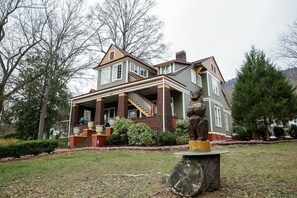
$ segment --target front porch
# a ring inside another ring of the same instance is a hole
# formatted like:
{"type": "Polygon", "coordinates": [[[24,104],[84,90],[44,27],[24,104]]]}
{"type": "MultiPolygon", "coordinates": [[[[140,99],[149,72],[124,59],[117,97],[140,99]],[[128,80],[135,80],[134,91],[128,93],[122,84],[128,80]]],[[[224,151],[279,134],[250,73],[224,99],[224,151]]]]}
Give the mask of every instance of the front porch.
{"type": "Polygon", "coordinates": [[[157,130],[158,132],[165,131],[174,131],[175,122],[177,118],[185,118],[184,102],[184,86],[165,76],[157,76],[159,78],[142,80],[125,84],[121,86],[110,88],[105,90],[99,91],[76,97],[72,99],[72,106],[70,122],[71,124],[71,133],[73,133],[73,127],[80,127],[80,131],[87,127],[87,121],[94,121],[94,130],[96,125],[103,125],[105,130],[117,117],[123,117],[132,119],[136,123],[142,122],[148,124],[153,129],[157,130]],[[84,123],[78,123],[83,118],[84,123]]]}

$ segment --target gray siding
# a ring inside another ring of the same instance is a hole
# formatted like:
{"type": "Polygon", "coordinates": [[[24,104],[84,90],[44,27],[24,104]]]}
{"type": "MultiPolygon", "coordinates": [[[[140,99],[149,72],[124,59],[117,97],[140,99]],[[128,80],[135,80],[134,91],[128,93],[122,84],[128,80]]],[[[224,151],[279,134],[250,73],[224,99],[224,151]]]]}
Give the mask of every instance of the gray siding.
{"type": "MultiPolygon", "coordinates": [[[[101,68],[98,72],[98,75],[97,90],[99,90],[103,89],[117,85],[120,85],[126,83],[128,81],[126,73],[127,72],[126,61],[122,61],[124,62],[117,62],[111,65],[109,66],[111,66],[111,70],[110,77],[111,82],[106,84],[101,85],[101,70],[102,72],[101,68]],[[122,79],[118,80],[112,82],[112,65],[119,64],[117,63],[122,63],[122,79]]],[[[104,66],[103,68],[105,68],[104,66]]]]}
{"type": "Polygon", "coordinates": [[[176,71],[183,68],[187,66],[187,65],[180,64],[178,63],[174,63],[175,67],[174,65],[175,69],[175,71],[176,71]]]}
{"type": "Polygon", "coordinates": [[[179,118],[183,118],[183,107],[182,94],[181,92],[173,91],[169,94],[171,94],[171,97],[173,97],[174,105],[174,116],[179,118]]]}
{"type": "Polygon", "coordinates": [[[191,80],[191,74],[190,69],[188,69],[180,73],[175,76],[171,76],[172,78],[185,85],[187,90],[191,91],[195,90],[199,89],[198,88],[197,84],[192,83],[191,80]]]}

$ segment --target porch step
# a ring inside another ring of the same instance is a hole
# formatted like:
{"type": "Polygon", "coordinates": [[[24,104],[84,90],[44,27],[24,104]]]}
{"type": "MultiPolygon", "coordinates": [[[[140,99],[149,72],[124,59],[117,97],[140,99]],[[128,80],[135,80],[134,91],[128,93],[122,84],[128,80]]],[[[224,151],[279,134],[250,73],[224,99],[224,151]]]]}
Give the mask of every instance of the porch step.
{"type": "Polygon", "coordinates": [[[91,147],[92,145],[92,136],[88,136],[85,140],[81,142],[76,145],[75,144],[75,148],[76,148],[91,147]]]}
{"type": "Polygon", "coordinates": [[[133,105],[142,113],[147,117],[151,116],[151,113],[147,111],[140,105],[136,102],[130,97],[128,97],[128,101],[133,105]]]}

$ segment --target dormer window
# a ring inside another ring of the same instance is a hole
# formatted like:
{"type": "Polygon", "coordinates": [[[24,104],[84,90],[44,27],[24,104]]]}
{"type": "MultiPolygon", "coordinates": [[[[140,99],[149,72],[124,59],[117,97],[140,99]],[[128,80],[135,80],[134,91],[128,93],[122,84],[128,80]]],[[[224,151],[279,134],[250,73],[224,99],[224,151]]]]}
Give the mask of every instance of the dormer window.
{"type": "Polygon", "coordinates": [[[122,78],[122,65],[120,64],[115,64],[117,65],[113,65],[112,77],[112,81],[119,80],[122,78]]]}
{"type": "Polygon", "coordinates": [[[148,71],[145,69],[141,67],[140,68],[140,75],[144,77],[147,77],[148,75],[148,71]]]}
{"type": "Polygon", "coordinates": [[[114,60],[114,58],[115,52],[113,51],[112,50],[109,54],[109,60],[114,60]]]}
{"type": "Polygon", "coordinates": [[[143,77],[148,77],[148,71],[142,67],[132,62],[130,62],[130,71],[139,75],[143,77]]]}
{"type": "Polygon", "coordinates": [[[171,65],[167,65],[167,66],[162,67],[160,71],[161,71],[161,74],[166,74],[171,73],[171,65]]]}
{"type": "Polygon", "coordinates": [[[139,65],[136,64],[132,62],[130,64],[130,71],[135,72],[133,73],[139,74],[139,65]]]}

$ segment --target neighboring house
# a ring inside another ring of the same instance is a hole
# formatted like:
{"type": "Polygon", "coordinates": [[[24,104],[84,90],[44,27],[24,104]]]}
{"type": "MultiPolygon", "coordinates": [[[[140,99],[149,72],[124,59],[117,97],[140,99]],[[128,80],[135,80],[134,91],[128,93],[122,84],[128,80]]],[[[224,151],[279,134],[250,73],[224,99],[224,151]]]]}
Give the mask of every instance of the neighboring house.
{"type": "Polygon", "coordinates": [[[203,92],[204,102],[207,108],[207,115],[209,122],[209,140],[223,139],[232,135],[232,120],[230,107],[220,86],[225,82],[214,57],[210,57],[192,62],[186,62],[186,51],[176,52],[176,59],[152,66],[145,63],[114,45],[111,45],[98,66],[94,68],[98,73],[97,90],[93,90],[89,93],[77,96],[71,99],[72,105],[70,123],[71,129],[75,126],[79,125],[79,119],[83,116],[85,121],[94,121],[96,125],[105,125],[117,117],[124,117],[132,119],[136,123],[143,122],[160,132],[169,131],[173,131],[177,119],[187,119],[186,113],[187,107],[190,101],[190,91],[202,88],[203,92]]]}

